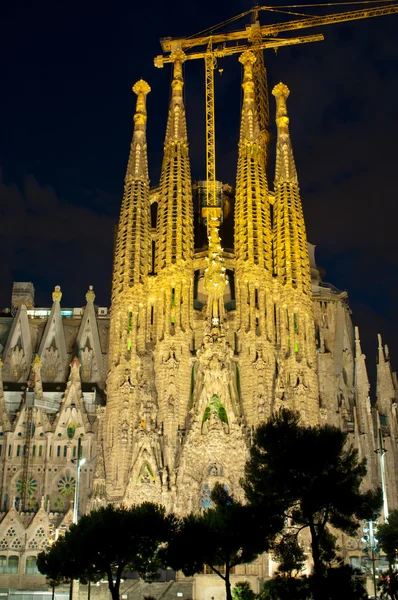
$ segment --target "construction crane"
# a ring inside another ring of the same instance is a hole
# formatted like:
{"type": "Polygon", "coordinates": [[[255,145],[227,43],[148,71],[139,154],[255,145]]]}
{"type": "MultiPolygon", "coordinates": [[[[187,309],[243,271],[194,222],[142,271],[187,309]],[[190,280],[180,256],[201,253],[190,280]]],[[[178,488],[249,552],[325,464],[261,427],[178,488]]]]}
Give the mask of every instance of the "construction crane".
{"type": "MultiPolygon", "coordinates": [[[[242,45],[224,46],[213,49],[211,37],[207,48],[204,52],[190,53],[186,55],[186,60],[191,60],[200,58],[205,60],[206,98],[206,171],[207,193],[207,204],[204,216],[207,216],[208,227],[220,218],[220,210],[217,206],[216,191],[216,165],[215,142],[215,119],[214,96],[214,70],[217,58],[223,58],[230,55],[238,53],[242,53],[247,50],[252,50],[252,45],[242,45]]],[[[271,48],[276,49],[280,47],[324,40],[324,36],[321,34],[283,39],[269,39],[256,46],[256,52],[271,48]]],[[[154,62],[156,67],[161,68],[167,63],[173,62],[173,58],[171,54],[170,56],[160,56],[156,57],[154,62]]],[[[182,46],[179,40],[177,45],[171,44],[172,51],[182,46]]]]}
{"type": "MultiPolygon", "coordinates": [[[[207,214],[212,216],[213,221],[217,220],[219,213],[216,200],[216,165],[215,132],[214,81],[214,70],[217,58],[221,58],[250,49],[256,54],[258,64],[255,71],[257,88],[256,102],[260,128],[262,132],[265,153],[269,118],[266,76],[262,50],[322,40],[324,35],[317,35],[293,38],[277,39],[271,37],[288,32],[308,28],[328,25],[398,13],[398,2],[386,4],[380,4],[374,7],[322,15],[306,15],[302,18],[269,25],[260,25],[258,15],[260,11],[284,12],[290,15],[294,14],[286,8],[330,7],[334,4],[276,6],[257,6],[226,21],[194,36],[179,38],[162,38],[161,44],[164,54],[154,58],[154,65],[159,68],[172,61],[170,53],[179,48],[184,51],[201,46],[206,48],[199,52],[186,53],[186,60],[203,59],[205,63],[206,127],[206,170],[207,192],[207,214]],[[250,14],[254,15],[254,22],[241,30],[224,33],[213,33],[212,31],[250,14]],[[240,45],[243,39],[247,44],[240,45]],[[227,45],[234,41],[236,45],[227,45]]],[[[371,2],[365,0],[363,4],[377,4],[378,0],[371,2]]]]}

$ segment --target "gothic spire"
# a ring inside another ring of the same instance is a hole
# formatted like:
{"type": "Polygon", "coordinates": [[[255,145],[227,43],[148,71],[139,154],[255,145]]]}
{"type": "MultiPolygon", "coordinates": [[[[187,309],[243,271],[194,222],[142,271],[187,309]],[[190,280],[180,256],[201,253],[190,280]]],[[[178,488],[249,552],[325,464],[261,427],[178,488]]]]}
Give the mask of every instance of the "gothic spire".
{"type": "Polygon", "coordinates": [[[236,191],[235,212],[235,250],[238,267],[245,265],[245,270],[257,266],[265,270],[265,275],[270,277],[272,272],[271,228],[267,181],[265,169],[264,145],[260,130],[255,102],[255,86],[253,74],[253,65],[256,59],[252,51],[246,51],[238,58],[244,68],[243,85],[243,101],[241,121],[236,191]]]}
{"type": "Polygon", "coordinates": [[[164,145],[164,153],[160,183],[160,188],[157,221],[157,235],[156,270],[158,274],[164,269],[173,265],[182,267],[192,260],[193,254],[193,213],[190,166],[188,151],[188,144],[185,111],[183,100],[183,79],[182,66],[186,55],[180,50],[176,50],[172,55],[174,66],[173,71],[172,92],[164,145]]]}
{"type": "Polygon", "coordinates": [[[150,217],[149,184],[146,135],[146,123],[147,119],[146,104],[146,97],[150,90],[149,85],[141,79],[133,87],[133,91],[137,96],[136,111],[134,117],[135,124],[125,180],[124,192],[116,238],[112,290],[112,304],[123,296],[124,300],[132,297],[132,289],[135,284],[144,282],[150,267],[150,217]]]}
{"type": "Polygon", "coordinates": [[[274,87],[272,92],[276,99],[277,107],[276,121],[277,125],[277,140],[275,186],[274,221],[274,270],[280,284],[289,286],[307,295],[311,295],[311,281],[306,232],[301,202],[297,175],[289,133],[289,119],[287,113],[286,100],[290,92],[286,85],[280,83],[274,87]]]}

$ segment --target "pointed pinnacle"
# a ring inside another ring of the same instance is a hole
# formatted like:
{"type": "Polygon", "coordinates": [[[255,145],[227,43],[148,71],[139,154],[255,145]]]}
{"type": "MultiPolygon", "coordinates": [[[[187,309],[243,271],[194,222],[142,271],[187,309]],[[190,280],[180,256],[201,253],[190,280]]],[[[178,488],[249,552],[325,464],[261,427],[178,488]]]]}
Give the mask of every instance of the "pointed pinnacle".
{"type": "Polygon", "coordinates": [[[253,65],[256,60],[257,60],[256,57],[252,51],[248,50],[247,50],[241,54],[238,59],[240,63],[244,65],[249,64],[253,65]]]}
{"type": "Polygon", "coordinates": [[[60,302],[62,298],[62,296],[61,287],[57,285],[57,287],[56,285],[52,294],[52,298],[53,302],[57,302],[56,301],[60,302]]]}
{"type": "Polygon", "coordinates": [[[275,85],[272,91],[272,94],[277,98],[282,97],[286,100],[290,93],[289,89],[284,83],[280,82],[279,84],[275,85]]]}
{"type": "Polygon", "coordinates": [[[88,290],[85,296],[87,302],[92,301],[90,302],[94,302],[96,296],[92,285],[90,285],[88,290]]]}
{"type": "Polygon", "coordinates": [[[148,83],[142,79],[140,79],[133,85],[132,89],[135,94],[139,96],[142,93],[145,97],[151,90],[151,89],[148,83]]]}

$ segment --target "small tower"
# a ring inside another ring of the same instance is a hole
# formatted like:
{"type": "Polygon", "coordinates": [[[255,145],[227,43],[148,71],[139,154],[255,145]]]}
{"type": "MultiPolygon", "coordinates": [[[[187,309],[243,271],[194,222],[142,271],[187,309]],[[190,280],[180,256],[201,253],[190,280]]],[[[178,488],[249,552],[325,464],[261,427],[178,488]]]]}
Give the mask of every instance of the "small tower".
{"type": "Polygon", "coordinates": [[[275,320],[276,332],[275,341],[278,348],[278,373],[276,387],[276,406],[287,400],[290,407],[299,411],[308,423],[317,423],[319,416],[319,400],[317,376],[317,359],[316,354],[310,266],[305,225],[297,175],[289,133],[289,118],[287,113],[286,100],[290,92],[285,84],[279,83],[272,92],[276,99],[277,108],[276,113],[277,134],[276,165],[274,188],[273,256],[274,276],[276,280],[275,295],[275,320]]]}
{"type": "Polygon", "coordinates": [[[109,353],[109,371],[107,385],[107,405],[106,410],[107,432],[105,439],[105,461],[107,465],[107,493],[109,500],[120,501],[123,497],[131,464],[134,425],[139,416],[133,391],[139,369],[140,356],[145,350],[146,301],[148,272],[150,268],[150,211],[146,132],[146,97],[150,90],[149,85],[141,79],[132,88],[137,97],[136,110],[134,117],[135,126],[125,180],[124,192],[116,238],[113,274],[109,353]]]}

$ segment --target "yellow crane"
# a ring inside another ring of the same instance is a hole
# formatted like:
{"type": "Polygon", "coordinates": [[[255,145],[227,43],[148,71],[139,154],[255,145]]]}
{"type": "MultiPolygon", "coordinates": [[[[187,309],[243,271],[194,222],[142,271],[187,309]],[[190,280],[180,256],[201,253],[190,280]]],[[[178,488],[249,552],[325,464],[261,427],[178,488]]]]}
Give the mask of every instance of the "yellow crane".
{"type": "Polygon", "coordinates": [[[241,30],[224,33],[209,33],[201,32],[195,36],[179,38],[162,38],[161,44],[164,54],[156,57],[153,64],[160,69],[165,63],[172,62],[169,54],[178,48],[185,51],[201,46],[206,48],[198,52],[186,53],[186,60],[205,59],[206,107],[206,170],[207,192],[207,213],[213,222],[219,219],[216,198],[216,166],[215,133],[214,82],[214,70],[217,58],[221,58],[250,49],[254,51],[258,60],[256,71],[257,106],[260,128],[263,134],[265,148],[267,137],[267,127],[269,122],[266,77],[262,50],[266,49],[317,41],[324,39],[322,34],[308,36],[282,39],[276,38],[279,34],[308,28],[328,25],[398,13],[398,2],[390,3],[366,0],[360,4],[377,5],[360,9],[323,15],[306,15],[302,18],[268,25],[260,25],[257,14],[261,11],[281,11],[291,15],[296,14],[284,9],[299,8],[330,7],[334,4],[275,6],[257,6],[225,22],[213,27],[214,30],[250,13],[254,15],[254,22],[241,30]],[[239,44],[243,39],[247,44],[239,44]],[[234,41],[236,45],[227,45],[234,41]]]}

